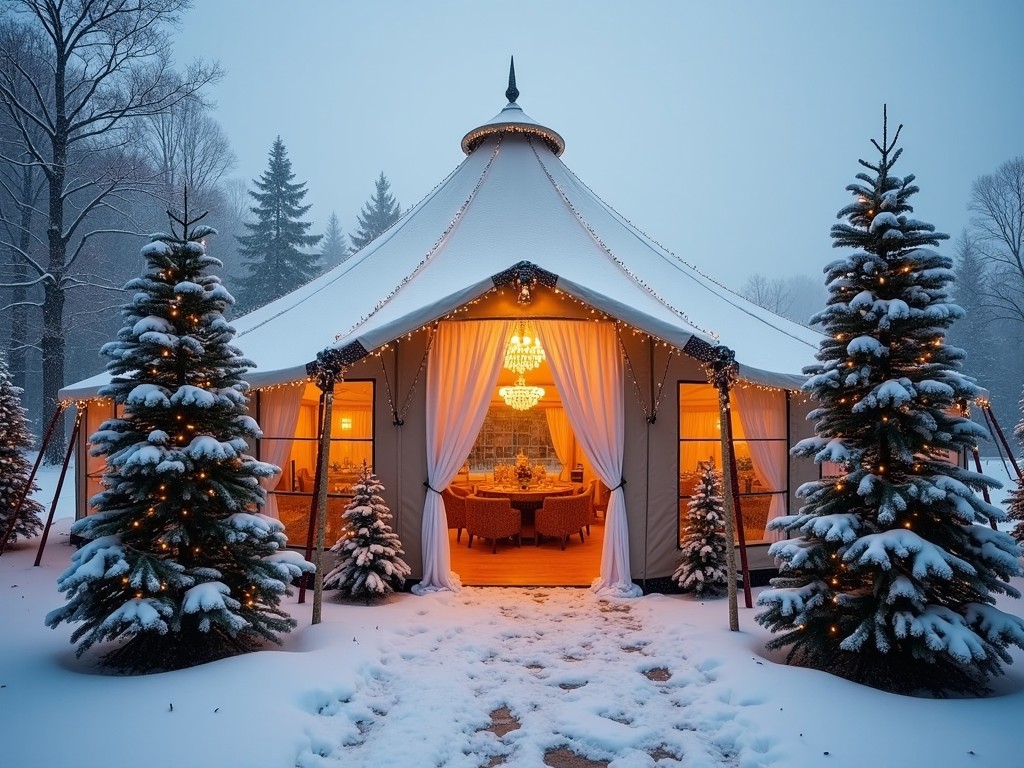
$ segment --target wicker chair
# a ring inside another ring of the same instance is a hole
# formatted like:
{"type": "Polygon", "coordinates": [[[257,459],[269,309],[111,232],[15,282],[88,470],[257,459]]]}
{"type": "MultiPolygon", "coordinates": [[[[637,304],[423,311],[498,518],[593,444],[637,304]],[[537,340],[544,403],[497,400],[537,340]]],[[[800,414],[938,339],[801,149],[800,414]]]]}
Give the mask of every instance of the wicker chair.
{"type": "Polygon", "coordinates": [[[585,542],[583,530],[588,523],[590,511],[590,500],[585,492],[568,496],[547,497],[542,507],[537,511],[535,519],[536,543],[539,546],[542,535],[557,536],[560,540],[563,552],[567,541],[572,534],[579,533],[581,543],[585,542]]]}
{"type": "Polygon", "coordinates": [[[472,547],[474,537],[492,540],[492,554],[496,552],[497,540],[515,536],[517,546],[521,546],[521,512],[512,507],[509,498],[486,498],[472,495],[465,498],[466,516],[466,528],[469,535],[468,548],[472,547]]]}
{"type": "Polygon", "coordinates": [[[457,542],[461,542],[461,534],[463,529],[466,528],[466,505],[465,501],[466,497],[454,491],[452,487],[444,489],[441,494],[445,508],[447,521],[447,527],[457,529],[457,542]]]}

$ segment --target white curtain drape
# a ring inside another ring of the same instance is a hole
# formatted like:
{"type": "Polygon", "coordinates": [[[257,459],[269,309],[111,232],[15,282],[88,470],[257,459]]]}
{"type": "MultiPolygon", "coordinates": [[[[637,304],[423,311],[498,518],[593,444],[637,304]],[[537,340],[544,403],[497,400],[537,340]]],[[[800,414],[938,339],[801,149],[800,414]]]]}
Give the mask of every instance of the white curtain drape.
{"type": "MultiPolygon", "coordinates": [[[[778,491],[786,488],[787,459],[785,394],[781,391],[760,389],[755,387],[736,387],[733,391],[755,474],[764,489],[778,491]]],[[[767,522],[785,514],[785,502],[783,493],[772,493],[767,522]]],[[[766,530],[763,535],[766,540],[777,541],[786,537],[783,532],[766,530]]]]}
{"type": "Polygon", "coordinates": [[[548,353],[547,359],[564,408],[577,440],[601,481],[612,490],[607,510],[600,576],[593,583],[592,590],[600,595],[635,597],[643,592],[632,582],[629,563],[628,534],[624,493],[621,485],[624,447],[624,371],[614,324],[603,322],[537,320],[537,335],[548,353]]]}
{"type": "Polygon", "coordinates": [[[558,459],[562,466],[560,480],[569,480],[571,471],[574,467],[574,437],[569,420],[564,408],[546,408],[545,413],[552,444],[558,459]]]}
{"type": "Polygon", "coordinates": [[[458,590],[461,586],[457,574],[452,574],[446,516],[440,491],[450,484],[468,456],[488,410],[502,365],[505,345],[512,331],[512,321],[497,320],[473,322],[442,322],[438,324],[427,364],[426,405],[427,474],[429,487],[424,504],[422,536],[423,578],[413,590],[416,594],[446,590],[458,590]]]}
{"type": "Polygon", "coordinates": [[[282,471],[270,477],[259,478],[259,483],[267,492],[267,500],[262,513],[279,520],[277,500],[273,491],[287,474],[287,467],[281,465],[289,458],[300,411],[302,396],[305,389],[303,385],[270,388],[259,392],[260,400],[259,422],[261,430],[269,439],[262,440],[260,446],[260,460],[281,467],[282,471]]]}

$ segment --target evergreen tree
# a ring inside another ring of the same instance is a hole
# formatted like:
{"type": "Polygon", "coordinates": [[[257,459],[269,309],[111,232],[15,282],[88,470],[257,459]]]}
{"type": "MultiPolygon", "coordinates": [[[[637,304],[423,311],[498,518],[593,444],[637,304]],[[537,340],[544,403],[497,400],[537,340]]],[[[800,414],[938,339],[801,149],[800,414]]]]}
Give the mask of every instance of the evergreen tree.
{"type": "MultiPolygon", "coordinates": [[[[20,402],[21,389],[14,386],[11,381],[5,355],[0,351],[0,537],[6,537],[0,544],[0,552],[19,537],[30,537],[40,532],[42,525],[39,515],[42,511],[42,505],[27,495],[20,509],[16,509],[25,491],[31,470],[24,452],[32,447],[32,437],[28,428],[25,411],[20,402]]],[[[30,491],[39,491],[34,483],[30,491]]]]}
{"type": "Polygon", "coordinates": [[[353,487],[353,499],[346,507],[344,514],[345,523],[341,538],[331,550],[341,554],[341,562],[325,576],[324,588],[336,588],[347,598],[364,600],[368,605],[371,600],[383,598],[401,586],[412,571],[399,555],[404,554],[398,537],[386,522],[392,517],[380,494],[383,490],[383,486],[364,461],[358,480],[353,487]]]}
{"type": "Polygon", "coordinates": [[[295,176],[282,139],[278,136],[269,152],[269,166],[259,180],[254,180],[257,190],[248,192],[258,204],[249,210],[256,216],[256,222],[244,224],[250,233],[238,237],[247,274],[239,280],[241,301],[247,311],[261,306],[311,280],[320,272],[319,256],[304,252],[299,248],[316,246],[322,236],[306,234],[312,223],[299,220],[312,206],[300,204],[306,194],[305,183],[292,183],[295,176]]]}
{"type": "Polygon", "coordinates": [[[279,604],[292,579],[313,567],[288,550],[282,524],[258,513],[266,498],[257,480],[280,471],[247,455],[247,440],[261,437],[259,427],[246,412],[248,386],[241,377],[252,364],[231,344],[235,332],[222,315],[234,301],[211,270],[221,263],[207,254],[202,240],[215,232],[188,219],[187,208],[179,234],[158,234],[142,251],[147,269],[125,287],[133,299],[123,309],[125,323],[116,340],[103,346],[112,382],[100,391],[124,408],[123,416],[105,421],[91,438],[94,455],[107,457],[102,490],[90,501],[98,512],[73,524],[72,532],[86,540],[57,584],[69,602],[47,615],[47,624],[82,622],[72,635],[79,656],[97,642],[116,640],[121,644],[103,657],[106,664],[134,671],[180,668],[251,649],[296,625],[279,604]]]}
{"type": "Polygon", "coordinates": [[[390,184],[382,171],[375,183],[375,192],[364,206],[358,217],[358,231],[350,235],[354,250],[359,250],[392,226],[401,217],[401,207],[390,192],[390,184]]]}
{"type": "Polygon", "coordinates": [[[1017,547],[1009,535],[989,529],[989,519],[1004,519],[1002,510],[984,502],[977,492],[997,481],[946,461],[946,451],[970,450],[983,433],[977,425],[955,414],[954,403],[975,398],[980,390],[959,372],[962,352],[945,344],[946,330],[964,311],[947,300],[953,261],[928,248],[946,237],[910,215],[914,176],[894,176],[899,129],[890,143],[885,124],[882,143],[872,142],[881,156],[847,188],[856,200],[838,213],[846,222],[832,226],[833,245],[857,250],[824,268],[830,299],[816,318],[825,334],[805,388],[819,405],[809,416],[815,421],[816,436],[797,443],[792,454],[840,464],[844,474],[805,484],[797,491],[807,502],[796,515],[781,518],[774,525],[799,537],[772,545],[769,553],[780,561],[780,575],[757,601],[766,608],[756,619],[779,634],[767,647],[790,647],[789,660],[891,691],[985,692],[985,682],[1010,660],[1006,645],[1024,646],[1024,621],[994,608],[994,594],[1020,595],[1007,581],[1020,572],[1017,547]]]}
{"type": "Polygon", "coordinates": [[[728,573],[725,560],[727,543],[724,531],[724,510],[722,500],[721,477],[710,464],[705,464],[697,487],[689,503],[686,519],[687,524],[681,548],[682,561],[672,577],[683,590],[692,591],[699,597],[720,597],[726,593],[728,573]]]}
{"type": "Polygon", "coordinates": [[[345,242],[345,236],[342,232],[336,212],[332,212],[327,223],[327,228],[322,238],[321,256],[325,271],[345,261],[349,255],[349,249],[345,242]]]}

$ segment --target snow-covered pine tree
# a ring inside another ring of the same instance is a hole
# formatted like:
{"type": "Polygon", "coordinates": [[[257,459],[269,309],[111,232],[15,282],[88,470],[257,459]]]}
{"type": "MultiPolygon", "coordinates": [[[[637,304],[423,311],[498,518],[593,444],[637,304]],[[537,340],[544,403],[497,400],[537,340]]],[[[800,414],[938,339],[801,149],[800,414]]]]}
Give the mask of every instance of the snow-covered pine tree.
{"type": "Polygon", "coordinates": [[[820,322],[825,334],[805,388],[819,404],[811,414],[817,436],[797,443],[792,454],[840,464],[843,474],[803,485],[797,493],[807,501],[799,512],[772,525],[798,537],[773,544],[769,553],[780,561],[780,575],[757,601],[766,608],[756,619],[777,634],[768,648],[790,647],[789,660],[893,692],[985,692],[987,679],[1002,672],[1001,662],[1010,662],[1007,645],[1024,646],[1024,620],[994,608],[994,594],[1020,595],[1007,581],[1020,572],[1017,547],[1008,534],[991,530],[988,521],[1006,517],[1000,509],[984,502],[977,492],[998,482],[947,461],[947,452],[970,450],[984,431],[955,412],[954,403],[975,398],[981,391],[959,371],[963,351],[945,344],[946,330],[964,311],[948,301],[952,260],[928,248],[946,237],[912,216],[913,176],[900,177],[891,172],[901,153],[884,122],[882,143],[872,142],[880,156],[847,188],[856,199],[837,214],[847,222],[832,226],[833,247],[853,247],[855,252],[825,267],[828,304],[811,322],[820,322]]]}
{"type": "MultiPolygon", "coordinates": [[[[19,509],[16,509],[24,494],[31,470],[25,452],[32,447],[32,437],[27,424],[25,411],[22,407],[20,397],[22,390],[12,384],[5,355],[0,351],[0,537],[6,536],[6,540],[0,543],[0,551],[19,537],[31,537],[41,530],[42,524],[39,516],[43,507],[28,494],[19,509]]],[[[30,491],[39,490],[34,484],[30,491]]]]}
{"type": "Polygon", "coordinates": [[[362,248],[392,226],[401,217],[401,207],[390,192],[390,184],[382,171],[375,183],[375,192],[364,206],[357,219],[358,230],[350,235],[354,251],[362,248]]]}
{"type": "Polygon", "coordinates": [[[338,216],[333,211],[327,221],[327,226],[321,242],[321,257],[324,269],[329,269],[348,259],[349,250],[345,240],[345,236],[342,232],[338,216]]]}
{"type": "Polygon", "coordinates": [[[248,386],[241,376],[252,364],[231,344],[235,332],[222,315],[234,300],[211,270],[221,263],[207,255],[203,240],[214,232],[186,214],[171,220],[181,226],[181,234],[160,234],[141,250],[147,266],[142,276],[126,284],[132,301],[123,308],[125,323],[116,340],[103,346],[112,382],[100,391],[123,408],[123,416],[105,421],[91,438],[93,456],[107,456],[102,490],[90,502],[98,512],[75,523],[71,530],[86,541],[57,583],[69,601],[46,617],[48,626],[81,621],[71,636],[79,655],[100,641],[121,641],[103,660],[109,665],[132,671],[181,668],[251,649],[296,625],[278,603],[292,580],[313,567],[288,550],[282,524],[259,513],[266,497],[257,480],[280,471],[247,455],[247,440],[261,437],[258,425],[246,412],[248,386]]]}
{"type": "Polygon", "coordinates": [[[331,550],[340,554],[340,563],[325,576],[324,588],[337,588],[345,598],[364,600],[368,604],[373,600],[383,598],[401,586],[412,570],[399,555],[404,554],[398,535],[394,533],[387,522],[392,517],[380,494],[383,490],[383,486],[364,461],[357,481],[353,487],[353,497],[345,509],[342,537],[331,550]]]}
{"type": "Polygon", "coordinates": [[[694,592],[699,598],[724,596],[727,588],[726,545],[724,511],[721,486],[721,477],[711,464],[705,464],[697,486],[689,503],[686,519],[686,529],[681,548],[682,561],[672,577],[682,589],[694,592]]]}
{"type": "Polygon", "coordinates": [[[282,139],[278,136],[270,149],[268,169],[254,183],[258,191],[248,191],[258,204],[249,210],[257,217],[254,223],[244,223],[250,234],[237,237],[247,274],[239,280],[240,303],[246,311],[256,308],[308,282],[321,272],[320,256],[299,249],[317,245],[322,236],[305,234],[313,223],[299,220],[312,206],[300,204],[307,193],[304,183],[292,183],[295,176],[282,139]]]}

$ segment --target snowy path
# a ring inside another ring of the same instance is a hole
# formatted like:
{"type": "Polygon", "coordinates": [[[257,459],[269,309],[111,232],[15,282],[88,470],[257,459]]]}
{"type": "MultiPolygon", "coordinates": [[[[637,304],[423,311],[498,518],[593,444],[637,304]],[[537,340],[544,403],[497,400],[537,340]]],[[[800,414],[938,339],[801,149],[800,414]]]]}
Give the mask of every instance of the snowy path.
{"type": "Polygon", "coordinates": [[[769,739],[759,738],[754,724],[741,722],[744,706],[761,704],[758,700],[738,700],[716,680],[717,661],[695,662],[687,657],[683,638],[693,627],[665,627],[663,622],[644,623],[658,601],[600,601],[587,590],[539,589],[467,589],[456,595],[435,595],[417,614],[423,620],[400,629],[382,645],[379,659],[360,668],[354,685],[310,701],[309,710],[318,714],[309,749],[298,758],[300,768],[385,765],[466,767],[489,766],[654,766],[749,766],[770,764],[769,739]]]}

